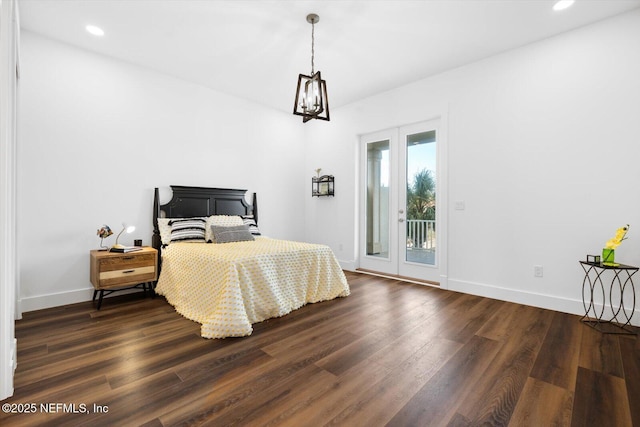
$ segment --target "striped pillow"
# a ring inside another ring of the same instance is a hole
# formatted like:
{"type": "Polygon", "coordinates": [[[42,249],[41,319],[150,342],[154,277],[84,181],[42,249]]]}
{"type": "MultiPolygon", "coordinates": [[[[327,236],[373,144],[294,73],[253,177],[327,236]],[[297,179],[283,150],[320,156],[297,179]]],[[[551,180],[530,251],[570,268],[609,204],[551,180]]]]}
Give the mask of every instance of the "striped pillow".
{"type": "Polygon", "coordinates": [[[189,218],[185,219],[174,219],[169,222],[171,229],[171,242],[184,241],[205,241],[205,228],[206,220],[203,218],[189,218]]]}
{"type": "Polygon", "coordinates": [[[250,216],[243,216],[242,219],[245,226],[248,227],[249,231],[252,235],[261,235],[260,231],[255,220],[253,216],[252,215],[250,216]]]}

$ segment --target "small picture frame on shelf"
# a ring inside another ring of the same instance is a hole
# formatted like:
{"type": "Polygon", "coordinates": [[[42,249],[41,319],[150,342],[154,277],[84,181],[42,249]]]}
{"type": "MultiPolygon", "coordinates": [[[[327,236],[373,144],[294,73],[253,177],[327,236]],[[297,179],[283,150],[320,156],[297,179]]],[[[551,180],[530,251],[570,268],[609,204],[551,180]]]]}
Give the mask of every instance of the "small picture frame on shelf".
{"type": "Polygon", "coordinates": [[[600,255],[587,255],[587,263],[599,264],[601,263],[601,259],[600,255]]]}

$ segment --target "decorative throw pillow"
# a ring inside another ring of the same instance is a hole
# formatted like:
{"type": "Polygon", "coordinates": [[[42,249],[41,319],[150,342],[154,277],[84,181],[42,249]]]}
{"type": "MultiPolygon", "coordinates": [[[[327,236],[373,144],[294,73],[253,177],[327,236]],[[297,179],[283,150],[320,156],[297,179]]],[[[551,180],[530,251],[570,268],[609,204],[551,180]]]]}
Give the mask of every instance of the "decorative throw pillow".
{"type": "Polygon", "coordinates": [[[243,216],[242,218],[244,225],[248,227],[248,229],[252,235],[261,235],[260,231],[255,220],[253,216],[252,215],[250,216],[243,216]]]}
{"type": "Polygon", "coordinates": [[[205,228],[206,220],[203,218],[188,218],[184,219],[174,219],[168,222],[171,227],[171,242],[182,241],[205,241],[205,228]]]}
{"type": "Polygon", "coordinates": [[[167,246],[171,241],[171,227],[168,223],[175,218],[158,218],[158,228],[162,244],[167,246]]]}
{"type": "Polygon", "coordinates": [[[254,239],[253,235],[249,231],[245,225],[237,226],[226,226],[228,227],[212,225],[211,228],[214,243],[224,243],[246,241],[253,241],[254,239]]]}
{"type": "Polygon", "coordinates": [[[211,225],[220,226],[238,226],[243,225],[243,221],[241,217],[236,215],[212,215],[207,218],[205,233],[205,240],[208,242],[214,242],[213,237],[211,234],[211,225]]]}

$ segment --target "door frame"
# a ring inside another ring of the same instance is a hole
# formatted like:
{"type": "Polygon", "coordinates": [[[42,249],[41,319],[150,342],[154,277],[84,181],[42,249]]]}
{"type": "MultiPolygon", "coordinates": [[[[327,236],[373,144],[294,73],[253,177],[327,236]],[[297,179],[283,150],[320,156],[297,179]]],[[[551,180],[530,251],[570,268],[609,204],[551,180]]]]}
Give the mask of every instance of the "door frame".
{"type": "MultiPolygon", "coordinates": [[[[438,185],[436,220],[439,225],[437,255],[439,262],[439,288],[448,289],[448,232],[449,228],[448,219],[449,215],[448,178],[448,108],[442,108],[438,114],[432,115],[425,119],[382,130],[371,132],[363,132],[358,135],[359,171],[358,181],[359,189],[358,205],[360,213],[357,218],[359,235],[356,267],[362,272],[392,277],[416,283],[430,285],[429,281],[418,277],[411,278],[399,274],[400,254],[398,218],[399,202],[398,191],[390,191],[389,202],[389,223],[394,224],[389,231],[389,257],[385,259],[376,258],[378,267],[371,266],[370,258],[366,254],[366,194],[367,154],[366,149],[367,143],[389,139],[391,144],[400,145],[400,129],[435,120],[439,121],[437,141],[437,166],[436,177],[438,185]]],[[[389,186],[397,188],[400,179],[399,162],[396,155],[398,148],[390,150],[390,169],[389,186]]]]}

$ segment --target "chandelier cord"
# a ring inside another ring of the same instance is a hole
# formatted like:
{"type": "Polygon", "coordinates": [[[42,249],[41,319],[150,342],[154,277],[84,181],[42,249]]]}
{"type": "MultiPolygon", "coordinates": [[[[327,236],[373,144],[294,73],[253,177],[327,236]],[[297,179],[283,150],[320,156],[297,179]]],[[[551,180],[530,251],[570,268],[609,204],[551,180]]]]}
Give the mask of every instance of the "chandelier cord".
{"type": "Polygon", "coordinates": [[[314,73],[314,35],[315,21],[312,21],[312,29],[311,48],[311,54],[312,52],[311,59],[311,68],[312,66],[311,73],[312,77],[314,73]]]}

